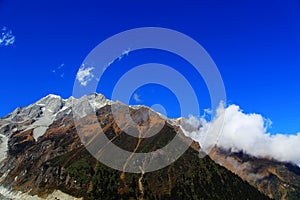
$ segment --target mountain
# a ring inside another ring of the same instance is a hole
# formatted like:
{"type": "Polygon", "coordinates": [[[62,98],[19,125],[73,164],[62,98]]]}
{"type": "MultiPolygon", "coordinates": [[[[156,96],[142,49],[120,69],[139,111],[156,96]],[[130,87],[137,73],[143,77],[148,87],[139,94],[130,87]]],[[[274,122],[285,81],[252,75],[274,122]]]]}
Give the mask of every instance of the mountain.
{"type": "Polygon", "coordinates": [[[271,198],[278,200],[296,200],[300,199],[300,168],[297,166],[291,163],[280,162],[269,158],[260,158],[254,157],[242,152],[233,152],[219,148],[215,147],[210,153],[210,157],[215,161],[228,169],[239,176],[244,180],[248,182],[255,187],[260,191],[265,194],[271,198]]]}
{"type": "MultiPolygon", "coordinates": [[[[98,94],[92,94],[78,99],[72,97],[65,100],[55,95],[50,95],[29,106],[22,108],[18,108],[10,114],[0,120],[1,151],[0,160],[0,181],[1,185],[0,192],[9,199],[37,199],[41,198],[54,199],[74,199],[78,198],[89,199],[269,199],[250,184],[224,167],[216,163],[208,156],[199,159],[199,145],[194,142],[180,158],[167,167],[151,172],[144,173],[144,167],[150,164],[145,160],[133,162],[141,169],[141,173],[125,173],[106,166],[93,157],[87,149],[88,146],[99,142],[99,136],[92,135],[100,126],[110,143],[128,151],[138,153],[154,151],[167,145],[177,135],[184,141],[189,141],[177,124],[178,120],[169,119],[144,106],[128,106],[118,102],[113,102],[98,94]],[[134,131],[136,130],[127,119],[125,110],[128,110],[132,120],[138,124],[139,134],[146,134],[148,129],[152,127],[161,126],[160,131],[155,135],[145,138],[132,136],[125,133],[123,129],[134,131]],[[84,131],[84,138],[79,137],[77,127],[84,131]],[[119,109],[112,113],[113,105],[117,105],[119,109]],[[81,139],[87,140],[87,147],[82,144],[81,139]],[[77,119],[75,124],[74,119],[78,114],[82,117],[77,119]],[[121,121],[116,123],[116,118],[121,121]]],[[[131,162],[132,157],[128,157],[127,161],[131,162]]],[[[103,156],[102,151],[99,156],[103,156]]]]}

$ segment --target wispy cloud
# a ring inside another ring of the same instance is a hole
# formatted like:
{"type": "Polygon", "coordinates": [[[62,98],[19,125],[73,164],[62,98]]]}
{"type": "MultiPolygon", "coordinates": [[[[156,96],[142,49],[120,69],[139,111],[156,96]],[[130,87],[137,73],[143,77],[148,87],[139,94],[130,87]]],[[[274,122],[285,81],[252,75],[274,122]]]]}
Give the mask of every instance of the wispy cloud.
{"type": "Polygon", "coordinates": [[[140,94],[139,96],[136,92],[133,96],[133,99],[137,102],[141,102],[142,100],[140,98],[140,94]]]}
{"type": "Polygon", "coordinates": [[[66,65],[63,63],[57,67],[57,69],[61,69],[66,65]]]}
{"type": "Polygon", "coordinates": [[[12,32],[13,31],[9,29],[5,26],[1,28],[0,29],[0,46],[10,46],[14,45],[15,41],[15,37],[12,32]]]}
{"type": "Polygon", "coordinates": [[[94,74],[92,73],[95,68],[93,67],[87,67],[83,64],[80,68],[77,74],[76,78],[82,86],[87,86],[88,83],[94,78],[94,74]]]}
{"type": "Polygon", "coordinates": [[[233,152],[242,151],[248,154],[258,157],[270,157],[280,161],[292,162],[296,164],[300,165],[300,133],[294,135],[277,133],[279,134],[272,135],[267,131],[271,124],[270,120],[264,118],[262,115],[253,113],[249,114],[244,113],[238,105],[231,105],[226,108],[222,106],[218,109],[216,117],[212,121],[208,122],[204,119],[199,119],[197,123],[191,119],[188,123],[196,127],[199,126],[199,120],[202,127],[198,130],[197,128],[193,131],[186,131],[184,133],[200,143],[201,146],[212,146],[216,144],[218,146],[233,152]],[[222,125],[223,120],[224,118],[223,131],[216,142],[216,137],[210,137],[215,139],[213,140],[206,139],[208,135],[215,135],[213,131],[218,129],[215,127],[222,125]]]}
{"type": "Polygon", "coordinates": [[[118,60],[121,60],[124,56],[128,56],[130,52],[130,51],[129,47],[128,49],[123,51],[122,53],[118,58],[118,60]]]}
{"type": "Polygon", "coordinates": [[[131,51],[129,47],[128,49],[124,50],[121,55],[117,58],[109,62],[103,69],[104,72],[107,68],[108,67],[114,63],[114,62],[118,60],[118,61],[122,60],[125,56],[128,56],[131,51]]]}
{"type": "Polygon", "coordinates": [[[64,74],[65,75],[63,71],[63,69],[65,66],[65,64],[63,63],[61,64],[60,65],[51,71],[56,74],[57,74],[62,78],[64,78],[64,74]]]}

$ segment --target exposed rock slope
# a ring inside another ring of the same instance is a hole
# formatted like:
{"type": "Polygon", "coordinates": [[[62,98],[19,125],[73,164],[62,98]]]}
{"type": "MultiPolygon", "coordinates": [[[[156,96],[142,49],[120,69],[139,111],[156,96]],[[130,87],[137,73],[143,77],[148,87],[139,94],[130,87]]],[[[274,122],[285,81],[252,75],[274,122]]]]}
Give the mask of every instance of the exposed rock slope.
{"type": "Polygon", "coordinates": [[[281,162],[274,160],[266,158],[257,158],[248,155],[242,152],[234,152],[223,150],[218,148],[214,148],[210,153],[210,157],[220,164],[239,176],[257,188],[262,192],[272,198],[280,200],[300,199],[300,168],[294,164],[281,162]]]}

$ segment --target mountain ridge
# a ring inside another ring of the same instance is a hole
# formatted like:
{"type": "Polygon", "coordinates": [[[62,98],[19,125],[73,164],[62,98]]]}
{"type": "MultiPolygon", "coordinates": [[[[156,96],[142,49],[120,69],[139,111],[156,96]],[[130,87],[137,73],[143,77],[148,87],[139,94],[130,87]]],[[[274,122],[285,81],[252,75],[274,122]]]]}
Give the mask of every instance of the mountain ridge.
{"type": "MultiPolygon", "coordinates": [[[[111,174],[118,185],[111,185],[111,190],[106,191],[114,191],[116,197],[129,198],[137,197],[147,199],[151,197],[162,198],[170,198],[174,195],[183,195],[177,191],[185,191],[194,181],[203,193],[199,193],[196,188],[188,192],[195,196],[189,198],[201,197],[221,199],[222,192],[213,186],[212,182],[206,183],[208,188],[198,185],[205,182],[205,177],[216,177],[217,183],[237,194],[232,184],[236,182],[243,185],[243,190],[252,192],[251,186],[234,175],[227,172],[227,169],[218,166],[207,155],[203,160],[198,157],[200,146],[194,141],[183,157],[170,166],[152,173],[143,173],[139,176],[126,173],[123,175],[104,166],[92,157],[82,144],[77,134],[72,113],[72,108],[67,106],[71,98],[80,109],[75,110],[92,124],[81,124],[89,128],[94,127],[103,121],[103,127],[107,127],[105,133],[116,145],[132,151],[136,147],[129,144],[137,144],[136,138],[131,138],[120,129],[113,119],[111,111],[111,106],[114,102],[107,100],[103,95],[93,94],[83,97],[83,100],[77,100],[73,97],[63,99],[56,95],[48,95],[35,103],[23,108],[19,108],[0,120],[0,134],[8,140],[8,155],[0,165],[1,183],[12,190],[28,192],[32,195],[46,196],[50,193],[62,187],[63,192],[79,197],[84,197],[88,199],[94,199],[93,195],[99,195],[103,197],[109,193],[100,193],[104,190],[93,185],[98,182],[96,174],[111,174]],[[155,180],[164,174],[169,174],[169,170],[173,171],[172,176],[161,181],[166,186],[155,188],[150,188],[146,184],[154,185],[159,184],[155,180]],[[178,173],[182,173],[183,179],[177,178],[175,171],[179,169],[181,164],[189,166],[181,169],[178,173]],[[42,134],[35,134],[35,130],[41,126],[47,127],[42,134]],[[92,122],[88,120],[91,115],[96,113],[98,121],[92,122]],[[232,179],[230,186],[223,185],[223,177],[227,180],[232,179]],[[88,176],[81,177],[78,166],[85,166],[82,173],[88,176]],[[207,167],[216,170],[217,175],[206,170],[207,167]],[[33,189],[29,188],[34,183],[39,186],[33,189]],[[50,123],[43,118],[49,119],[50,114],[50,123]],[[38,169],[33,165],[39,166],[42,170],[38,169]],[[185,181],[188,181],[181,186],[179,185],[185,181]],[[192,167],[195,171],[188,169],[192,167]],[[187,170],[189,174],[184,175],[187,170]],[[212,195],[212,191],[217,194],[212,195]]],[[[178,125],[179,121],[184,119],[169,119],[158,113],[157,117],[168,126],[157,136],[141,140],[141,146],[135,150],[140,151],[150,151],[166,144],[172,139],[171,135],[177,133],[180,129],[178,125]],[[153,143],[157,147],[150,147],[153,143]]],[[[133,118],[143,125],[148,122],[136,114],[143,108],[148,112],[155,112],[146,106],[128,106],[133,118]]],[[[259,193],[252,191],[259,198],[265,199],[259,193]]],[[[226,197],[234,199],[231,195],[226,197]]],[[[182,138],[186,136],[182,133],[182,138]]]]}

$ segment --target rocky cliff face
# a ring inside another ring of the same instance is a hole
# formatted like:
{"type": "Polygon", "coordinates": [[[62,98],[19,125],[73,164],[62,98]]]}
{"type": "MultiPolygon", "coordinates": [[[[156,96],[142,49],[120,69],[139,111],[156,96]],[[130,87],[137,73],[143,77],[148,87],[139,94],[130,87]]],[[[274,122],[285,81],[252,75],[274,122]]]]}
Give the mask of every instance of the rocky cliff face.
{"type": "Polygon", "coordinates": [[[210,157],[220,164],[239,176],[244,180],[245,180],[258,189],[263,193],[267,195],[271,198],[280,200],[296,199],[300,199],[300,168],[294,164],[288,163],[279,162],[275,160],[266,158],[257,158],[246,154],[242,152],[234,152],[223,150],[219,148],[215,148],[210,152],[210,157]]]}
{"type": "MultiPolygon", "coordinates": [[[[73,116],[74,111],[82,117],[76,123],[85,132],[89,145],[96,141],[98,137],[90,137],[89,133],[101,127],[109,142],[113,143],[121,148],[131,152],[150,152],[165,146],[178,134],[184,140],[188,140],[174,121],[166,118],[145,107],[129,107],[120,103],[115,103],[107,100],[101,95],[94,94],[78,99],[71,98],[65,101],[58,96],[50,95],[25,108],[19,108],[6,117],[0,120],[1,148],[8,151],[2,157],[0,164],[0,181],[2,186],[10,190],[17,191],[46,198],[50,194],[59,190],[78,198],[91,199],[217,199],[268,199],[268,198],[237,176],[215,162],[207,156],[202,159],[198,157],[200,147],[194,142],[176,162],[162,169],[144,174],[141,167],[141,174],[126,173],[111,169],[99,162],[93,157],[82,143],[76,129],[73,116]],[[135,130],[125,118],[123,109],[128,109],[132,120],[138,124],[140,133],[146,135],[149,127],[162,126],[157,134],[147,138],[135,137],[126,134],[124,130],[135,130]],[[116,114],[112,114],[112,104],[121,105],[116,114]],[[115,118],[121,121],[122,127],[117,123],[115,118]],[[76,105],[76,110],[72,110],[71,104],[76,105]],[[92,112],[96,111],[96,117],[92,112]]],[[[137,163],[146,163],[146,161],[137,161],[137,163]]],[[[100,151],[99,156],[103,156],[100,151]]]]}

